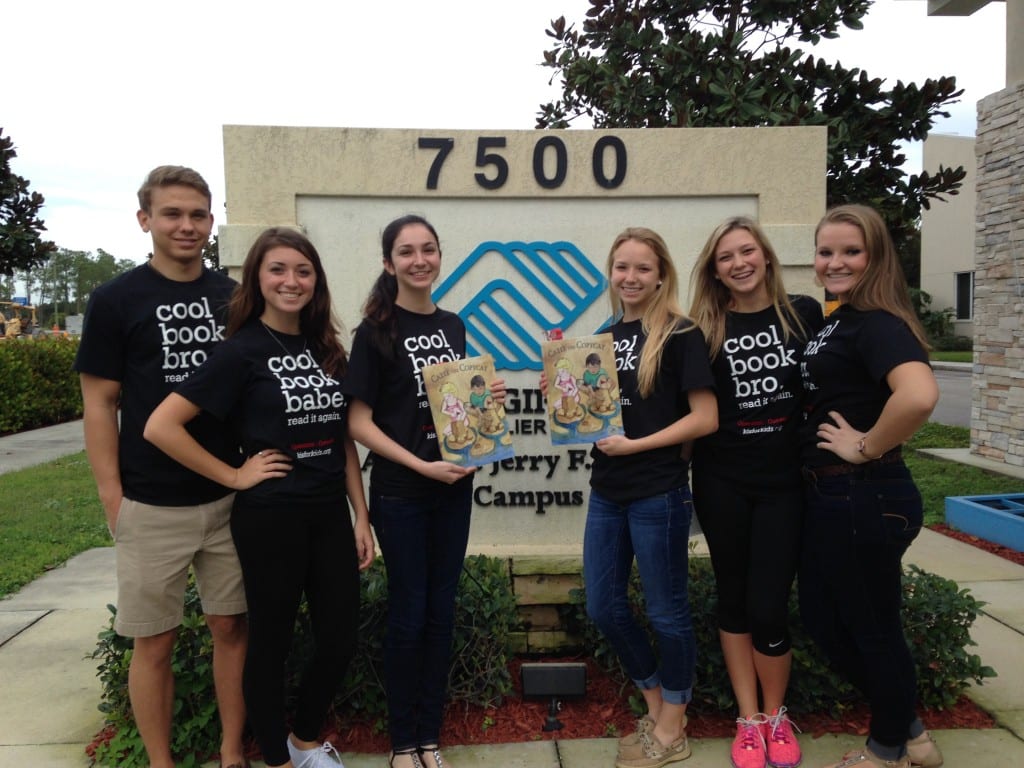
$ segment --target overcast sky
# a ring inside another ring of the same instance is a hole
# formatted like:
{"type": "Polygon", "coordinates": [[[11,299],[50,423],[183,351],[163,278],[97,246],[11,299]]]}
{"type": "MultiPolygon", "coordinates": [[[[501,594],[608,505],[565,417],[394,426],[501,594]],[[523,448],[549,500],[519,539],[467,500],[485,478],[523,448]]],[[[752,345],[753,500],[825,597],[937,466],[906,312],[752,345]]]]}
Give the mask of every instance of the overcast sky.
{"type": "MultiPolygon", "coordinates": [[[[146,3],[133,0],[6,0],[0,16],[4,25],[0,125],[17,146],[14,170],[46,197],[47,237],[65,248],[94,251],[100,247],[120,258],[144,259],[150,241],[136,226],[134,193],[149,168],[166,163],[190,165],[205,175],[213,188],[215,217],[224,224],[222,124],[404,128],[533,129],[538,106],[557,95],[547,84],[552,71],[538,65],[551,39],[544,34],[551,18],[583,19],[588,0],[377,0],[373,2],[216,0],[146,3]]],[[[824,43],[815,53],[895,82],[955,75],[965,94],[936,132],[974,135],[976,101],[1005,86],[1005,4],[997,1],[968,18],[927,17],[925,0],[878,0],[859,31],[845,30],[841,39],[824,43]]]]}

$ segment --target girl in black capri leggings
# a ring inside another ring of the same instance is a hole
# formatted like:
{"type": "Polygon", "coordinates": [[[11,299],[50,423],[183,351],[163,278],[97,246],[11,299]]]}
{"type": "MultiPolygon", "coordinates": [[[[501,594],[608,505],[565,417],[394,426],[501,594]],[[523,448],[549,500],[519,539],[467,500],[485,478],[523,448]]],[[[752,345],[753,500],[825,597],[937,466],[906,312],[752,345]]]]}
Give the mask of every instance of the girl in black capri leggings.
{"type": "Polygon", "coordinates": [[[719,409],[719,431],[696,442],[693,461],[694,508],[707,539],[717,583],[720,643],[738,706],[737,733],[730,750],[735,768],[792,768],[801,762],[801,752],[784,707],[791,663],[788,600],[798,564],[803,503],[796,436],[802,392],[799,363],[806,339],[823,324],[820,304],[806,296],[786,296],[778,259],[759,225],[747,217],[727,219],[714,230],[701,253],[691,278],[694,299],[690,313],[708,339],[719,409]],[[758,686],[763,696],[763,707],[758,703],[758,686]]]}

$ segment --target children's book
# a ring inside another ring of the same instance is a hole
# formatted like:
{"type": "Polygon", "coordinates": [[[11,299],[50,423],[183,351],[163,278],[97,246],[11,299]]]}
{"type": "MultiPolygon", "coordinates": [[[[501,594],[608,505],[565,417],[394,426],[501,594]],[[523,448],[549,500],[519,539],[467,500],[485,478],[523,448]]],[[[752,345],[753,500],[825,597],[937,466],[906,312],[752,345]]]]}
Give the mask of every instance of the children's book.
{"type": "Polygon", "coordinates": [[[550,434],[553,445],[592,443],[604,437],[624,433],[619,389],[615,363],[613,336],[609,333],[597,335],[542,341],[543,368],[548,382],[547,407],[550,434]]]}
{"type": "Polygon", "coordinates": [[[514,456],[514,450],[504,409],[492,396],[488,386],[496,378],[493,358],[487,355],[424,366],[421,371],[443,460],[464,466],[480,466],[514,456]]]}

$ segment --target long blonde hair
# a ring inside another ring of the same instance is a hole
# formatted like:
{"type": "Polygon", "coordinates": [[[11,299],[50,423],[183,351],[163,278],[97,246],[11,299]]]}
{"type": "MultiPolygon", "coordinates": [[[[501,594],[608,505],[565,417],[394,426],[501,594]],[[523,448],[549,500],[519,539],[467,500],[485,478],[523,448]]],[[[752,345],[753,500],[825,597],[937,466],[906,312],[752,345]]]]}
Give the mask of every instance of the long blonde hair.
{"type": "Polygon", "coordinates": [[[730,232],[741,229],[750,233],[763,253],[766,263],[765,286],[768,297],[779,321],[786,341],[794,337],[806,342],[808,335],[808,330],[787,295],[783,282],[781,265],[773,248],[758,223],[746,216],[735,216],[725,220],[714,229],[701,251],[690,277],[690,290],[693,297],[689,314],[704,334],[709,347],[711,359],[716,359],[725,341],[727,312],[732,300],[732,295],[728,287],[720,280],[716,279],[716,252],[721,239],[730,232]]]}
{"type": "Polygon", "coordinates": [[[845,204],[830,208],[815,229],[815,247],[817,247],[817,237],[823,225],[845,223],[856,227],[862,232],[867,258],[867,264],[864,272],[854,287],[848,292],[847,303],[853,308],[864,311],[877,309],[886,311],[904,321],[912,333],[926,351],[931,348],[924,330],[911,304],[907,283],[891,236],[880,214],[871,207],[858,204],[845,204]]]}
{"type": "MultiPolygon", "coordinates": [[[[690,324],[687,329],[679,329],[680,321],[687,319],[678,302],[678,281],[677,274],[666,244],[660,235],[650,229],[642,227],[630,227],[621,232],[615,239],[609,252],[606,267],[606,275],[610,278],[617,249],[625,242],[634,241],[647,245],[657,257],[660,285],[642,315],[642,328],[646,338],[640,358],[637,377],[639,394],[644,398],[650,396],[655,388],[665,346],[670,336],[678,332],[696,327],[690,324]]],[[[613,317],[618,318],[623,314],[622,302],[609,281],[609,295],[613,317]]]]}

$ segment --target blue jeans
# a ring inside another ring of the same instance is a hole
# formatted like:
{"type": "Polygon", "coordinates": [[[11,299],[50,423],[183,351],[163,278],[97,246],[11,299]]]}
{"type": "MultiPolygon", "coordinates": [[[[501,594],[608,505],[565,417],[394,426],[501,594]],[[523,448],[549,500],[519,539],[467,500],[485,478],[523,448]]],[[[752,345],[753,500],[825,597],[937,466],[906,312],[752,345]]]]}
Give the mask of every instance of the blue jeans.
{"type": "Polygon", "coordinates": [[[872,464],[848,474],[820,478],[805,469],[807,509],[803,557],[799,581],[800,609],[806,629],[838,669],[867,696],[871,710],[870,737],[886,747],[901,747],[907,739],[909,726],[915,719],[916,688],[915,669],[902,627],[902,573],[901,558],[922,527],[923,513],[922,500],[909,472],[903,463],[872,464]]]}
{"type": "Polygon", "coordinates": [[[584,539],[584,575],[588,615],[604,634],[618,655],[631,679],[642,689],[661,687],[664,702],[683,705],[691,700],[696,648],[688,597],[688,546],[692,504],[689,488],[684,486],[665,493],[620,505],[591,490],[584,539]],[[657,639],[661,660],[660,668],[649,638],[634,616],[628,600],[628,583],[634,557],[638,566],[650,625],[657,639]]]}
{"type": "Polygon", "coordinates": [[[438,743],[446,695],[454,628],[456,594],[468,543],[472,485],[461,483],[456,487],[443,487],[429,498],[411,499],[371,494],[370,517],[382,550],[388,577],[388,616],[384,655],[390,738],[395,751],[438,743]]]}

